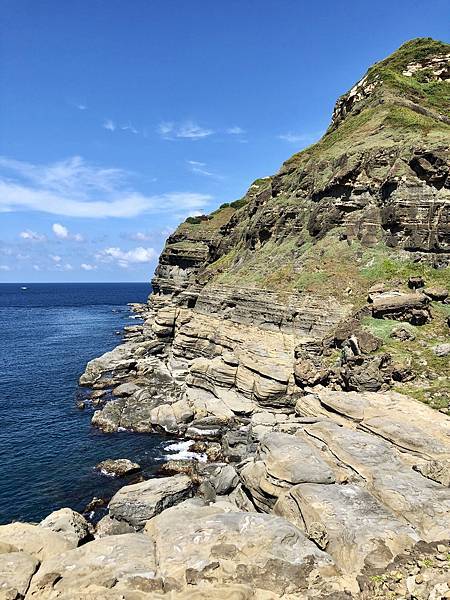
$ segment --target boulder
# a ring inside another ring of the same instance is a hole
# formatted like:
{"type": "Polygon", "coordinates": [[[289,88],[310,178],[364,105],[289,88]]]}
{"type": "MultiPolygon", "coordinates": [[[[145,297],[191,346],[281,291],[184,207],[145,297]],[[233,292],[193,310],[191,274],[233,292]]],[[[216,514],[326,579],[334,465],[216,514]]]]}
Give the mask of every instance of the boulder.
{"type": "Polygon", "coordinates": [[[233,466],[229,464],[225,464],[217,467],[210,476],[209,480],[218,495],[222,495],[230,493],[239,483],[239,478],[237,473],[233,466]]]}
{"type": "Polygon", "coordinates": [[[17,550],[28,554],[40,562],[73,548],[77,545],[74,540],[69,540],[63,535],[42,526],[16,522],[0,526],[0,543],[13,545],[17,550]]]}
{"type": "Polygon", "coordinates": [[[377,294],[372,300],[371,307],[373,317],[385,319],[394,319],[402,321],[407,321],[413,324],[418,325],[425,323],[431,318],[427,306],[429,298],[423,294],[418,292],[412,293],[390,292],[377,294]]]}
{"type": "Polygon", "coordinates": [[[80,545],[92,538],[91,526],[82,515],[69,508],[63,508],[53,512],[40,522],[40,526],[47,528],[62,535],[74,546],[80,545]]]}
{"type": "Polygon", "coordinates": [[[105,475],[115,477],[121,477],[135,473],[139,472],[141,469],[140,465],[131,461],[127,459],[107,459],[102,461],[96,465],[96,469],[105,475]]]}
{"type": "Polygon", "coordinates": [[[12,600],[23,598],[29,586],[32,577],[39,566],[39,561],[35,558],[25,552],[0,553],[0,597],[2,600],[8,598],[12,600]]]}
{"type": "Polygon", "coordinates": [[[130,396],[132,395],[140,389],[136,384],[127,382],[128,383],[125,383],[121,384],[113,389],[113,394],[117,397],[130,396]]]}
{"type": "Polygon", "coordinates": [[[172,477],[158,478],[123,487],[114,495],[109,504],[109,513],[112,518],[121,521],[125,521],[136,529],[142,528],[147,520],[169,507],[180,502],[193,494],[193,484],[189,477],[180,474],[172,477]]]}
{"type": "Polygon", "coordinates": [[[448,290],[444,287],[438,286],[434,286],[432,287],[427,287],[423,290],[424,294],[434,301],[445,301],[449,294],[448,290]]]}
{"type": "Polygon", "coordinates": [[[125,521],[120,521],[113,518],[107,514],[97,523],[95,530],[95,538],[99,538],[114,535],[119,535],[129,533],[133,533],[137,530],[125,521]]]}
{"type": "Polygon", "coordinates": [[[443,343],[432,347],[432,350],[435,355],[439,357],[445,357],[450,355],[450,343],[443,343]]]}

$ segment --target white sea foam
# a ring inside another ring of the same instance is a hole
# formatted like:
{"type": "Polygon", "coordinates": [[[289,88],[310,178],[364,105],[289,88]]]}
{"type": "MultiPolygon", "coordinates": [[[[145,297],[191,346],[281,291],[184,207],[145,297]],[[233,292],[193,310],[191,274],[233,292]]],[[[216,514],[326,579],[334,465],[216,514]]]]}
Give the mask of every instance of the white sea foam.
{"type": "Polygon", "coordinates": [[[194,443],[193,439],[187,441],[170,444],[164,447],[164,450],[173,451],[176,453],[174,454],[169,454],[165,455],[166,458],[172,460],[196,460],[200,462],[207,462],[207,456],[202,453],[198,453],[189,451],[189,449],[194,443]]]}

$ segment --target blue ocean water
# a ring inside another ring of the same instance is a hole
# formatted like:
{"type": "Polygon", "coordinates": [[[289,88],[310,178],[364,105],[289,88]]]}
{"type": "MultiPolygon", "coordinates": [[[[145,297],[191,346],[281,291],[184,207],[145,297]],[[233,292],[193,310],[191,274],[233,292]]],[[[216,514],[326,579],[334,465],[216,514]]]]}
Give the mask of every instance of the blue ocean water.
{"type": "Polygon", "coordinates": [[[125,325],[134,323],[126,303],[131,302],[145,302],[151,286],[141,283],[120,283],[116,284],[0,284],[0,524],[14,520],[38,521],[53,510],[66,506],[81,511],[94,496],[108,496],[125,483],[96,473],[93,468],[102,459],[123,457],[139,462],[148,476],[155,471],[170,439],[156,435],[124,433],[104,434],[90,426],[91,411],[76,409],[77,383],[87,361],[113,348],[121,339],[114,333],[125,325]]]}

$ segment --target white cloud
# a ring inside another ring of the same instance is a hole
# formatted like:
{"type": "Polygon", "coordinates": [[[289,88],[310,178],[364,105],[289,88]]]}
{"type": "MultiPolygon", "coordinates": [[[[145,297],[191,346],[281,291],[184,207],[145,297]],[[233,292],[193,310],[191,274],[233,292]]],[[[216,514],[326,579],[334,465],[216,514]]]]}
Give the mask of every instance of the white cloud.
{"type": "Polygon", "coordinates": [[[50,254],[49,257],[56,263],[62,262],[60,261],[62,260],[61,256],[57,255],[54,255],[50,254]]]}
{"type": "Polygon", "coordinates": [[[61,264],[63,263],[58,263],[55,265],[57,269],[65,271],[69,271],[73,270],[73,266],[69,263],[61,264]]]}
{"type": "Polygon", "coordinates": [[[158,133],[165,139],[171,140],[176,139],[201,139],[209,136],[215,133],[214,130],[203,128],[192,121],[187,121],[182,123],[168,122],[163,122],[158,125],[158,133]]]}
{"type": "Polygon", "coordinates": [[[0,265],[0,271],[9,271],[11,270],[9,266],[7,265],[0,265]]]}
{"type": "Polygon", "coordinates": [[[76,104],[76,108],[77,108],[82,111],[86,110],[87,108],[88,107],[84,104],[76,104]]]}
{"type": "Polygon", "coordinates": [[[157,257],[157,252],[152,248],[138,247],[127,251],[117,247],[109,247],[99,252],[95,257],[101,262],[115,262],[120,266],[126,268],[132,263],[147,263],[157,257]]]}
{"type": "Polygon", "coordinates": [[[85,263],[83,263],[80,265],[81,269],[82,269],[86,271],[91,271],[96,269],[97,267],[94,265],[89,264],[85,263]]]}
{"type": "Polygon", "coordinates": [[[41,271],[41,269],[39,265],[34,264],[33,267],[34,270],[37,271],[41,271]]]}
{"type": "Polygon", "coordinates": [[[64,226],[58,223],[56,223],[52,225],[52,230],[56,236],[57,237],[61,239],[66,239],[70,236],[69,235],[68,229],[64,226]]]}
{"type": "Polygon", "coordinates": [[[180,210],[200,210],[207,206],[212,196],[189,192],[175,192],[158,195],[148,196],[132,189],[127,183],[130,173],[119,169],[109,168],[101,168],[87,164],[81,157],[75,157],[48,165],[37,165],[0,157],[0,168],[8,173],[0,176],[0,211],[30,210],[71,217],[103,218],[108,217],[133,217],[146,213],[174,213],[180,210]]]}
{"type": "Polygon", "coordinates": [[[149,234],[142,232],[137,232],[129,235],[129,238],[136,241],[147,241],[151,240],[153,236],[149,234]]]}
{"type": "Polygon", "coordinates": [[[41,242],[46,240],[46,236],[38,233],[28,229],[21,232],[20,232],[19,236],[24,240],[37,241],[41,242]]]}
{"type": "Polygon", "coordinates": [[[226,131],[227,134],[234,135],[241,135],[246,133],[245,130],[238,126],[235,126],[228,128],[226,131]]]}
{"type": "Polygon", "coordinates": [[[63,225],[55,222],[52,226],[52,230],[56,237],[63,240],[72,240],[78,242],[85,241],[82,235],[78,233],[72,235],[69,231],[68,228],[63,225]]]}
{"type": "Polygon", "coordinates": [[[110,119],[106,119],[102,124],[103,128],[109,131],[113,132],[115,131],[117,127],[115,123],[115,122],[110,119]]]}
{"type": "Polygon", "coordinates": [[[186,161],[189,166],[190,170],[192,173],[219,180],[224,178],[220,175],[210,171],[205,168],[207,164],[202,162],[191,160],[186,161]]]}

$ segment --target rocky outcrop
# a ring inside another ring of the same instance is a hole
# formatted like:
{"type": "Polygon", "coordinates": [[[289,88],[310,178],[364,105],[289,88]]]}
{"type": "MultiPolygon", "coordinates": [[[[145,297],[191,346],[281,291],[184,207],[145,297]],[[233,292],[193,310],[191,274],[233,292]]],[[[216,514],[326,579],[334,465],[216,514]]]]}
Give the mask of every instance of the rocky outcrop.
{"type": "Polygon", "coordinates": [[[79,382],[92,390],[84,406],[96,407],[91,423],[104,431],[164,432],[184,439],[186,459],[167,462],[160,477],[123,487],[112,498],[91,542],[81,538],[73,522],[54,514],[38,526],[13,524],[0,529],[0,566],[9,587],[28,598],[225,599],[367,599],[428,593],[445,598],[450,588],[439,565],[446,561],[450,523],[450,421],[448,414],[448,315],[450,243],[449,116],[443,93],[448,85],[448,45],[427,39],[411,41],[374,67],[336,104],[330,128],[318,143],[288,159],[276,175],[255,181],[241,200],[223,205],[209,216],[190,217],[168,238],[152,282],[153,292],[147,304],[132,306],[143,322],[125,328],[123,344],[89,363],[79,382]]]}

